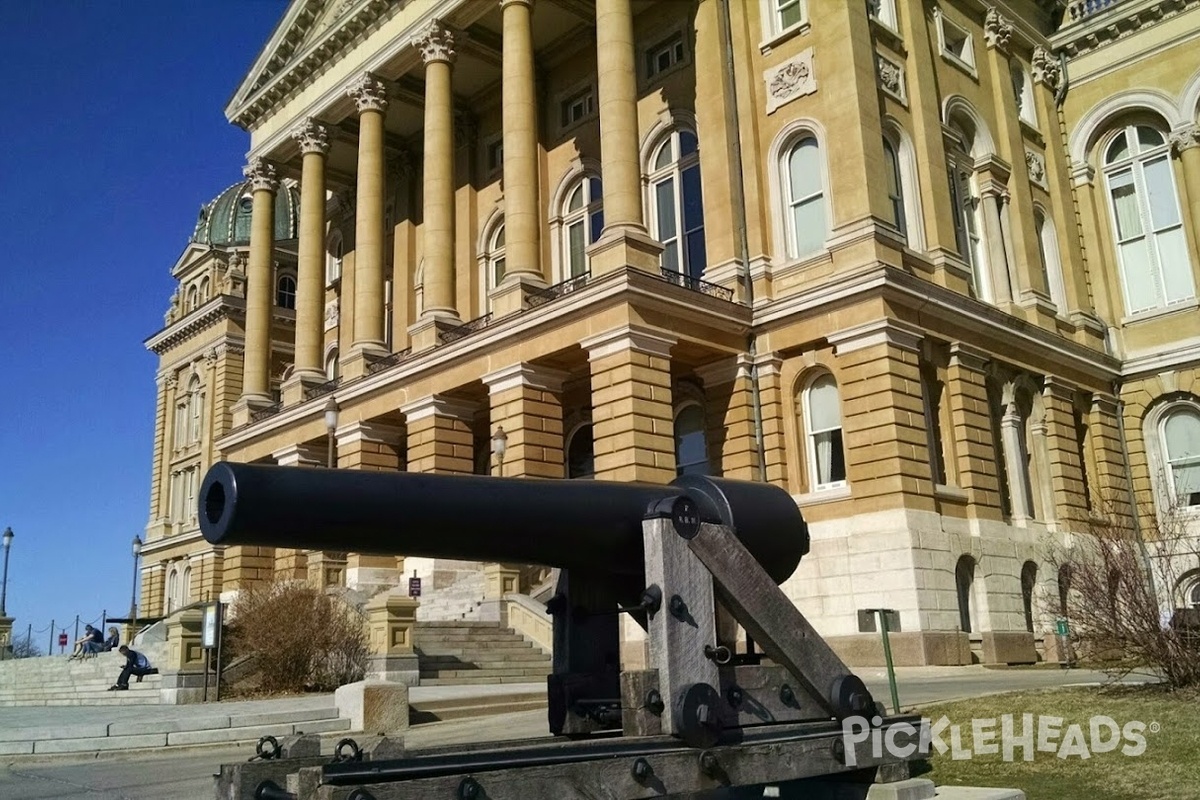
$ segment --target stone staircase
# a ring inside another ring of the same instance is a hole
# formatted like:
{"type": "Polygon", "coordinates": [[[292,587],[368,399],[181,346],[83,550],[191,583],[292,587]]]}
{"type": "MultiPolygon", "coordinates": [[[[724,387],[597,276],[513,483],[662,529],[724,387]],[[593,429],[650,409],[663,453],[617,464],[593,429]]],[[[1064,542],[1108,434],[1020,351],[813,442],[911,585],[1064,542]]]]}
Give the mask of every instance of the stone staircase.
{"type": "Polygon", "coordinates": [[[479,620],[481,608],[485,599],[485,577],[482,570],[460,572],[460,577],[448,586],[427,592],[422,596],[416,613],[417,621],[479,620]]]}
{"type": "MultiPolygon", "coordinates": [[[[0,662],[0,706],[159,705],[161,675],[144,676],[142,684],[132,678],[129,691],[109,692],[124,665],[124,657],[115,652],[100,654],[82,661],[71,661],[63,655],[13,660],[0,662]]],[[[166,656],[165,642],[135,647],[147,656],[153,666],[163,663],[166,656]]]]}
{"type": "Polygon", "coordinates": [[[542,681],[551,670],[550,656],[515,632],[503,627],[496,621],[417,621],[414,636],[414,642],[420,665],[421,686],[480,684],[527,683],[542,681]]]}

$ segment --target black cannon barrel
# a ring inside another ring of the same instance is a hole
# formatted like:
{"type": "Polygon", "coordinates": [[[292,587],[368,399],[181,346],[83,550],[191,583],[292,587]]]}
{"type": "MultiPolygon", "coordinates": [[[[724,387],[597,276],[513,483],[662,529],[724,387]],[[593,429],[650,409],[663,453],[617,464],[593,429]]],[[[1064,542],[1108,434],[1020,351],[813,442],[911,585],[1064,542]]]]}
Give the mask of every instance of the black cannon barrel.
{"type": "Polygon", "coordinates": [[[199,493],[199,519],[204,538],[215,545],[253,545],[535,564],[629,576],[643,574],[642,521],[651,505],[685,493],[696,499],[703,513],[728,525],[778,583],[790,576],[809,546],[808,530],[794,501],[784,490],[769,484],[685,475],[669,486],[587,480],[557,480],[287,467],[219,462],[208,471],[199,493]]]}

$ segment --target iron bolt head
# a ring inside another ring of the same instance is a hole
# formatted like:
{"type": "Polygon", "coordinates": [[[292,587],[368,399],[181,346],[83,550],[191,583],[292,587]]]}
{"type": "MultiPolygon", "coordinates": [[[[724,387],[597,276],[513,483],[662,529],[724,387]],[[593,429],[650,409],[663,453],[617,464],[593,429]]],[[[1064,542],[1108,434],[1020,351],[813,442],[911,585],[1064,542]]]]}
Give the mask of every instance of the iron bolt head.
{"type": "Polygon", "coordinates": [[[795,695],[790,685],[785,684],[781,687],[779,696],[781,701],[784,705],[791,706],[795,703],[795,695]]]}
{"type": "Polygon", "coordinates": [[[727,691],[727,699],[730,705],[735,707],[741,705],[744,698],[742,690],[736,686],[732,686],[727,691]]]}
{"type": "Polygon", "coordinates": [[[719,765],[717,760],[714,754],[708,751],[705,751],[700,754],[699,763],[700,769],[705,775],[712,776],[717,772],[719,765]]]}
{"type": "Polygon", "coordinates": [[[710,716],[710,707],[706,704],[699,704],[696,709],[696,718],[699,723],[703,725],[708,723],[710,716]]]}
{"type": "Polygon", "coordinates": [[[650,775],[652,771],[648,761],[644,758],[639,758],[635,760],[632,769],[632,774],[635,780],[640,783],[646,780],[650,775]]]}

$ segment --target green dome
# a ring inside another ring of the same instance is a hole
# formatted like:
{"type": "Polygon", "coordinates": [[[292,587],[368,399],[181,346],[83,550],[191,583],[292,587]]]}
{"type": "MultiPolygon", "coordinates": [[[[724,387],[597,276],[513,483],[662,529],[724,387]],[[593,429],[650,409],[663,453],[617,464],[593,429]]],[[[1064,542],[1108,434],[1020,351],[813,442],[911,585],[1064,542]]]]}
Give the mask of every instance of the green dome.
{"type": "MultiPolygon", "coordinates": [[[[251,224],[252,194],[249,180],[232,185],[202,207],[191,239],[193,243],[221,246],[244,246],[249,244],[251,224]]],[[[274,235],[276,241],[293,239],[297,237],[299,205],[299,192],[291,186],[282,186],[276,195],[274,235]]]]}

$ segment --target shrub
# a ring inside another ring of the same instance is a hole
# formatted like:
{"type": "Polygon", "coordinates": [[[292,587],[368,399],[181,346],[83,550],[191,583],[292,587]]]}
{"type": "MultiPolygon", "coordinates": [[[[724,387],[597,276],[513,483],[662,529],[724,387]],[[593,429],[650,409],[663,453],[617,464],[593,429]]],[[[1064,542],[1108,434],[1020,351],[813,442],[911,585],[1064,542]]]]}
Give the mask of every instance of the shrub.
{"type": "Polygon", "coordinates": [[[234,615],[227,630],[228,655],[231,661],[248,657],[254,665],[252,673],[260,690],[270,693],[302,691],[326,691],[363,678],[368,655],[368,644],[362,613],[339,597],[324,593],[303,583],[273,582],[243,588],[234,606],[234,615]]]}

